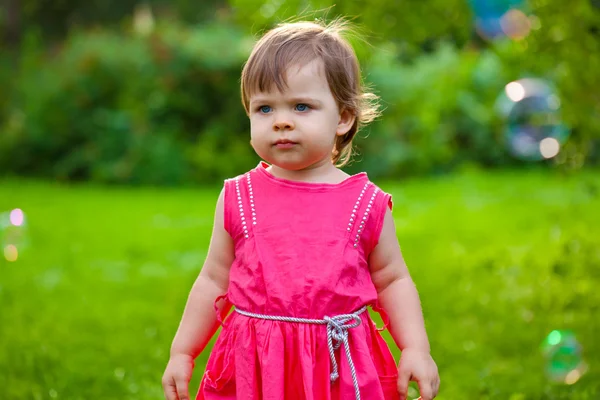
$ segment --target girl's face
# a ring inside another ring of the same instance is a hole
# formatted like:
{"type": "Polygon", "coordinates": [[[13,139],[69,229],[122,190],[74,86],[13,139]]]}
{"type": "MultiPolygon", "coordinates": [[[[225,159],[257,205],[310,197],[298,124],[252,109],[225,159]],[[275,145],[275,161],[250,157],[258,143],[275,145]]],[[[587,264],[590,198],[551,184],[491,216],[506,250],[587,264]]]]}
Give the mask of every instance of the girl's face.
{"type": "Polygon", "coordinates": [[[258,155],[264,160],[281,168],[297,171],[322,165],[327,162],[331,162],[331,155],[337,135],[343,135],[349,131],[356,117],[347,111],[340,112],[325,77],[322,60],[314,60],[301,67],[291,67],[285,75],[287,87],[282,93],[274,86],[270,91],[254,93],[249,100],[249,114],[251,126],[251,144],[258,155]]]}

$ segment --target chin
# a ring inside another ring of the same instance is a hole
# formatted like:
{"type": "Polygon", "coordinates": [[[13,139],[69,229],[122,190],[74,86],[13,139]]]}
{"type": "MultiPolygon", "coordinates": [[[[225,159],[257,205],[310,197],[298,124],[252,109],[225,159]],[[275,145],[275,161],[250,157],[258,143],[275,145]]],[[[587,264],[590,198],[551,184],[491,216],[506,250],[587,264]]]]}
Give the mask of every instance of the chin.
{"type": "Polygon", "coordinates": [[[305,168],[306,164],[305,162],[286,159],[281,159],[284,157],[277,157],[269,151],[261,151],[264,149],[258,149],[255,147],[255,151],[258,156],[263,160],[269,164],[283,169],[290,170],[299,170],[305,168]]]}
{"type": "Polygon", "coordinates": [[[268,163],[277,167],[287,170],[296,171],[304,169],[310,165],[311,164],[299,162],[295,162],[276,160],[264,160],[268,163]]]}

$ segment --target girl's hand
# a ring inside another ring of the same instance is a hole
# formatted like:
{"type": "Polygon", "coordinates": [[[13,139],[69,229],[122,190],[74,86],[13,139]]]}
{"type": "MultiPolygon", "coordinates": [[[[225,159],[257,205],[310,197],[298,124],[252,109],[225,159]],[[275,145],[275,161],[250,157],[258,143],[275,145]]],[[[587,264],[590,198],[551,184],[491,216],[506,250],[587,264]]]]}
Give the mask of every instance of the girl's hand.
{"type": "Polygon", "coordinates": [[[405,400],[407,396],[409,381],[413,381],[417,382],[422,400],[432,400],[438,393],[440,381],[436,364],[429,353],[425,351],[417,349],[405,348],[402,352],[398,370],[398,380],[397,385],[401,400],[405,400]]]}
{"type": "Polygon", "coordinates": [[[172,355],[168,363],[162,379],[163,388],[166,400],[190,400],[189,392],[188,388],[194,366],[194,361],[191,356],[184,354],[178,354],[176,355],[172,355]]]}

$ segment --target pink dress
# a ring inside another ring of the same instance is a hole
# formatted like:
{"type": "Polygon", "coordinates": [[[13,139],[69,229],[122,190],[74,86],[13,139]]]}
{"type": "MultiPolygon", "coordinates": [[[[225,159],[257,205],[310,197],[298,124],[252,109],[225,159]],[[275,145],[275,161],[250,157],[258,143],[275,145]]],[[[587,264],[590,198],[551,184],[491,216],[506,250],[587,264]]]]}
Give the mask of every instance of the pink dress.
{"type": "MultiPolygon", "coordinates": [[[[267,164],[261,162],[256,168],[241,176],[225,181],[224,204],[224,226],[235,242],[235,258],[230,271],[230,282],[227,295],[218,301],[225,301],[244,311],[267,315],[317,319],[353,312],[368,304],[379,312],[376,290],[370,278],[368,256],[378,241],[386,208],[392,206],[391,197],[369,181],[366,172],[354,175],[337,184],[296,182],[275,177],[266,170],[267,164]]],[[[343,345],[335,352],[339,373],[338,380],[330,381],[332,366],[327,339],[327,326],[294,322],[272,321],[245,316],[234,311],[226,318],[208,361],[196,399],[280,400],[285,399],[328,400],[355,399],[355,391],[347,357],[343,345]]],[[[360,314],[361,325],[347,330],[351,356],[355,367],[362,400],[398,399],[396,388],[397,368],[395,360],[368,313],[360,314]]]]}

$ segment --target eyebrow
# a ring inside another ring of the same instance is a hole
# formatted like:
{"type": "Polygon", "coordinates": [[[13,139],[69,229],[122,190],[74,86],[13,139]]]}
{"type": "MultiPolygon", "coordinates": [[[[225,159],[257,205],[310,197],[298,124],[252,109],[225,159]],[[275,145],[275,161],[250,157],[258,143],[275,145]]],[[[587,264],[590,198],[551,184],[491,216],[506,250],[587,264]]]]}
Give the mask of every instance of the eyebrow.
{"type": "Polygon", "coordinates": [[[321,105],[321,102],[315,98],[308,97],[299,96],[301,97],[295,97],[290,99],[291,102],[296,103],[311,103],[317,105],[321,105]]]}
{"type": "MultiPolygon", "coordinates": [[[[294,103],[308,103],[313,104],[319,106],[323,103],[315,98],[310,97],[306,96],[297,96],[299,97],[294,97],[289,99],[289,102],[294,103]]],[[[259,97],[253,98],[250,102],[250,106],[258,104],[269,103],[271,102],[269,98],[260,96],[259,97]]]]}

